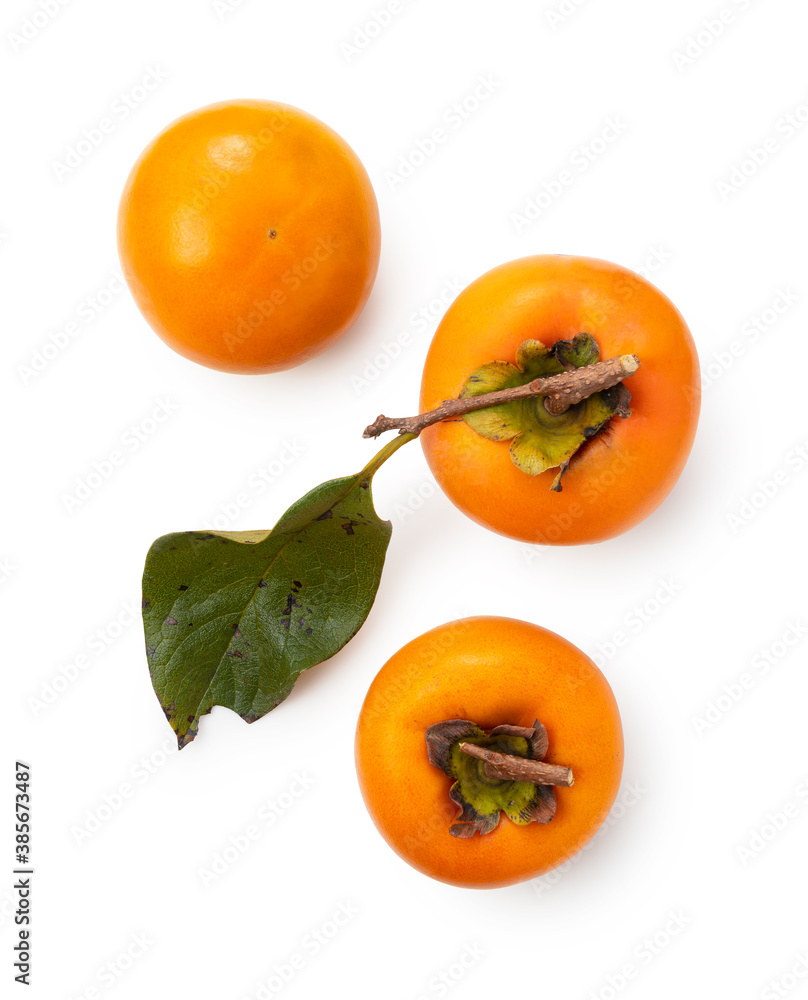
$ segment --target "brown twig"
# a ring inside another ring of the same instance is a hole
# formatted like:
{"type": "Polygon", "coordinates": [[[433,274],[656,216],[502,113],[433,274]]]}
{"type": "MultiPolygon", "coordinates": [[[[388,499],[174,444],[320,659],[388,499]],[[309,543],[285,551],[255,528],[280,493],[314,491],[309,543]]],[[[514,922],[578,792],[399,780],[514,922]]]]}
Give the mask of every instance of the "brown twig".
{"type": "Polygon", "coordinates": [[[624,355],[559,374],[536,379],[524,385],[495,391],[481,395],[448,400],[429,412],[405,418],[391,418],[381,415],[364,430],[364,438],[376,437],[389,430],[398,429],[401,434],[409,433],[418,434],[426,427],[446,419],[498,404],[538,396],[545,396],[544,405],[548,412],[555,415],[562,414],[572,406],[595,393],[610,388],[635,372],[640,363],[636,355],[624,355]]]}
{"type": "Polygon", "coordinates": [[[462,742],[459,747],[461,751],[472,757],[485,761],[484,771],[487,777],[503,780],[525,781],[541,785],[573,786],[574,781],[572,770],[566,767],[549,764],[544,762],[509,754],[502,754],[473,744],[462,742]]]}

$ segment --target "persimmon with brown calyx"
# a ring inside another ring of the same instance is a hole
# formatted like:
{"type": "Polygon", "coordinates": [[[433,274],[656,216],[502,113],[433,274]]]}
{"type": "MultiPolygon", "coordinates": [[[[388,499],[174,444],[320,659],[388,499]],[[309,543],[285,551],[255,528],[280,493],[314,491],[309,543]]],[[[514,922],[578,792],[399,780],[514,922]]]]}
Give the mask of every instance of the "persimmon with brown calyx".
{"type": "Polygon", "coordinates": [[[590,840],[607,817],[619,787],[623,763],[622,727],[614,696],[603,674],[583,652],[553,632],[526,622],[497,617],[475,617],[441,625],[407,644],[387,662],[373,681],[361,710],[356,733],[356,766],[362,794],[373,821],[390,846],[413,867],[437,880],[463,887],[486,888],[504,886],[540,876],[568,860],[590,840]]]}
{"type": "Polygon", "coordinates": [[[327,349],[353,325],[369,297],[377,271],[380,251],[380,222],[374,190],[362,163],[344,140],[323,122],[293,107],[269,101],[239,100],[209,105],[175,120],[149,144],[136,162],[125,185],[118,216],[118,246],[124,274],[141,312],[160,337],[177,352],[203,365],[227,372],[258,374],[290,369],[327,349]]]}

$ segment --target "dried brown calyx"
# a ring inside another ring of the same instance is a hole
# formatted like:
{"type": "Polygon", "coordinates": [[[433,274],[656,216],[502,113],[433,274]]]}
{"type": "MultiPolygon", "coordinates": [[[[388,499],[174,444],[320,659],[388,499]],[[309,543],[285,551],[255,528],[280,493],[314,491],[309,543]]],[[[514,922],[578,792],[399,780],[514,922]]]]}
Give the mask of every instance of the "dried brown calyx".
{"type": "Polygon", "coordinates": [[[503,725],[487,731],[468,720],[452,719],[431,726],[425,731],[429,761],[454,780],[448,793],[461,811],[449,830],[453,836],[466,838],[491,832],[497,827],[502,811],[517,825],[549,822],[555,814],[556,802],[553,786],[572,786],[574,776],[569,768],[543,762],[549,745],[546,729],[537,719],[531,728],[503,725]]]}

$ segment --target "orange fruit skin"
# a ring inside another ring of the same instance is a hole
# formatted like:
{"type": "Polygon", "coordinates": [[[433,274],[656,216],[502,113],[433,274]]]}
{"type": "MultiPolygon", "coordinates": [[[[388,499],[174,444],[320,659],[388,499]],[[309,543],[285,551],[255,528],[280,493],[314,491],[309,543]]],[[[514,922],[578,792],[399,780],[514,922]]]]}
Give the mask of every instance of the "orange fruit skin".
{"type": "Polygon", "coordinates": [[[431,878],[460,887],[489,888],[505,886],[542,875],[567,860],[587,843],[606,818],[619,789],[623,760],[622,728],[614,696],[604,676],[587,656],[561,636],[533,624],[501,617],[476,617],[453,622],[429,631],[406,645],[387,662],[372,683],[360,713],[355,748],[359,785],[373,821],[387,842],[408,863],[431,878]],[[536,718],[546,727],[550,741],[546,761],[572,767],[575,785],[556,789],[557,812],[549,824],[516,825],[503,814],[495,831],[468,839],[454,838],[448,831],[459,810],[449,798],[451,779],[428,761],[424,731],[432,724],[455,718],[469,720],[487,729],[502,724],[531,727],[536,718]]]}
{"type": "Polygon", "coordinates": [[[444,492],[458,508],[483,526],[521,541],[550,544],[579,544],[605,540],[628,530],[655,510],[677,482],[693,445],[700,409],[700,375],[696,350],[686,323],[668,298],[643,278],[615,264],[591,258],[547,255],[524,258],[502,265],[482,276],[460,294],[441,321],[428,353],[423,374],[420,406],[423,413],[460,394],[467,377],[479,366],[493,360],[514,362],[517,348],[526,339],[537,339],[548,345],[586,331],[597,339],[603,360],[623,354],[638,354],[642,366],[625,383],[631,394],[629,419],[613,418],[603,432],[583,445],[573,458],[559,493],[549,491],[557,469],[532,477],[520,471],[509,458],[509,442],[494,442],[478,435],[460,419],[439,423],[423,431],[420,437],[429,466],[444,492]]]}
{"type": "Polygon", "coordinates": [[[317,119],[291,106],[266,101],[240,100],[210,105],[177,119],[150,143],[134,166],[123,190],[118,217],[118,247],[124,273],[135,300],[149,323],[169,346],[191,360],[220,371],[257,374],[289,369],[319,354],[342,336],[357,319],[372,289],[380,255],[379,211],[373,189],[362,163],[341,137],[317,119]]]}

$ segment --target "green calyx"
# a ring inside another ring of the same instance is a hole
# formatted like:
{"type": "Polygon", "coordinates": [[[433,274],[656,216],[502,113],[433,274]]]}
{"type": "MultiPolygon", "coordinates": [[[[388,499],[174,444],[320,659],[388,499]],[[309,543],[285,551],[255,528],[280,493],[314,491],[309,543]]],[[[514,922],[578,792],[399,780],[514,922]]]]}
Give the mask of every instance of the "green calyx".
{"type": "Polygon", "coordinates": [[[490,777],[486,772],[486,763],[461,751],[461,743],[471,744],[508,755],[541,761],[547,750],[547,733],[538,720],[531,731],[504,725],[487,732],[468,720],[449,720],[429,727],[426,732],[429,761],[454,780],[449,792],[450,797],[459,807],[460,813],[450,828],[451,836],[466,838],[490,833],[497,827],[502,811],[516,825],[526,825],[532,822],[548,823],[555,814],[555,795],[552,787],[527,781],[507,780],[490,777]]]}
{"type": "MultiPolygon", "coordinates": [[[[585,442],[601,432],[613,415],[629,416],[628,403],[631,395],[621,383],[608,389],[594,393],[561,414],[550,414],[544,404],[546,397],[539,395],[497,404],[467,413],[462,418],[477,434],[494,441],[511,441],[510,458],[523,473],[534,476],[552,468],[559,470],[550,488],[555,491],[561,491],[561,480],[573,456],[585,442]]],[[[466,380],[460,398],[477,396],[499,390],[523,386],[534,380],[589,366],[600,361],[600,348],[592,335],[581,333],[571,340],[558,341],[549,349],[539,340],[527,340],[517,349],[515,365],[504,361],[491,361],[476,369],[466,380]]]]}

